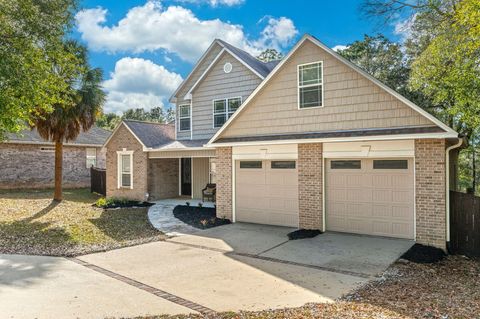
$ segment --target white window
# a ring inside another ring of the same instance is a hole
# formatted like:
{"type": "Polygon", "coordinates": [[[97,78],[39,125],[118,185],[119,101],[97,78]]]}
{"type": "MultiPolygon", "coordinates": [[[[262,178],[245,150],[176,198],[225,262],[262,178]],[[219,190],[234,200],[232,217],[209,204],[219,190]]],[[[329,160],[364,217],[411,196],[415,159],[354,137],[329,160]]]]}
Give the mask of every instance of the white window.
{"type": "Polygon", "coordinates": [[[133,151],[124,151],[126,150],[117,152],[118,176],[117,175],[118,184],[118,188],[128,188],[133,189],[133,151]]]}
{"type": "Polygon", "coordinates": [[[298,101],[300,109],[306,108],[319,107],[323,107],[323,61],[311,63],[298,66],[298,101]]]}
{"type": "Polygon", "coordinates": [[[86,167],[89,168],[92,166],[96,167],[96,149],[94,148],[86,148],[86,167]]]}
{"type": "Polygon", "coordinates": [[[184,104],[186,105],[180,105],[179,108],[179,130],[182,131],[189,131],[191,128],[191,108],[189,104],[184,104]]]}
{"type": "Polygon", "coordinates": [[[213,127],[216,128],[221,127],[234,113],[240,106],[242,102],[242,97],[234,97],[236,98],[221,99],[213,101],[213,127]]]}

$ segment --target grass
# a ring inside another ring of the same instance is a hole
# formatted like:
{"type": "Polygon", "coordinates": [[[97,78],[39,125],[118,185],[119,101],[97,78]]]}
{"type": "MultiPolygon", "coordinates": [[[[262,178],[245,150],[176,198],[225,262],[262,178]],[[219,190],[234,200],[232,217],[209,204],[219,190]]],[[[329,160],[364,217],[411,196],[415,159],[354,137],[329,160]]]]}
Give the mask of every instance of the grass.
{"type": "Polygon", "coordinates": [[[164,239],[164,235],[150,225],[147,215],[148,208],[130,208],[110,210],[105,210],[91,206],[100,197],[91,193],[88,189],[70,189],[64,190],[64,200],[59,203],[51,201],[53,190],[0,190],[0,253],[10,253],[61,256],[71,256],[129,246],[141,243],[164,239]]]}

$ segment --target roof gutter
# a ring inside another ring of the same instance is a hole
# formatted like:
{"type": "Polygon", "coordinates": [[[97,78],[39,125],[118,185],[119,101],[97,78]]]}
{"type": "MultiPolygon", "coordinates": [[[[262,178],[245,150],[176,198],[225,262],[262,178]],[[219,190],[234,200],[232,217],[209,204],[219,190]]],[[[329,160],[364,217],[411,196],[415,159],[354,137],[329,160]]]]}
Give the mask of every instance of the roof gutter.
{"type": "Polygon", "coordinates": [[[450,243],[450,151],[454,149],[458,148],[462,145],[464,141],[462,138],[458,138],[458,142],[456,144],[449,146],[446,150],[446,162],[445,160],[446,166],[446,186],[445,184],[446,200],[446,241],[450,243]]]}

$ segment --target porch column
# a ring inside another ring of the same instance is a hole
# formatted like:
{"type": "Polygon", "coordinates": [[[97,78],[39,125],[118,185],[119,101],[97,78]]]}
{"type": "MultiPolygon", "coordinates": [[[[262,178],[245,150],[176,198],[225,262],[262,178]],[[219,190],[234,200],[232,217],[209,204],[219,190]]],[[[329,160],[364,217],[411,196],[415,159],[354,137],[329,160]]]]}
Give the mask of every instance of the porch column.
{"type": "Polygon", "coordinates": [[[224,218],[232,220],[233,216],[232,211],[232,182],[233,178],[232,161],[232,147],[222,147],[216,149],[216,214],[218,218],[224,218]]]}

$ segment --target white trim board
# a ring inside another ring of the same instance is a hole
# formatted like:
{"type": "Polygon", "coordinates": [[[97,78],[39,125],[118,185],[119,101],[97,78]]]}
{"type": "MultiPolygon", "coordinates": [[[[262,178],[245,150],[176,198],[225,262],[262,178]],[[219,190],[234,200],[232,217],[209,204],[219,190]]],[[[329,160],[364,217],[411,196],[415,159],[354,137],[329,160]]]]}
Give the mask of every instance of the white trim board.
{"type": "Polygon", "coordinates": [[[302,38],[290,51],[253,92],[249,96],[235,113],[216,133],[209,141],[207,145],[215,143],[215,142],[232,122],[237,117],[238,117],[247,106],[259,92],[282,67],[301,46],[307,40],[318,46],[338,60],[356,71],[388,93],[392,95],[431,121],[436,125],[443,129],[448,133],[451,133],[449,137],[457,137],[458,133],[446,125],[435,117],[384,84],[341,56],[309,34],[305,34],[302,38]]]}
{"type": "Polygon", "coordinates": [[[144,144],[135,134],[128,126],[124,121],[121,121],[113,131],[109,137],[105,142],[102,147],[102,148],[106,147],[112,138],[116,133],[121,126],[124,125],[127,129],[135,138],[142,146],[144,151],[148,149],[144,144]]]}

